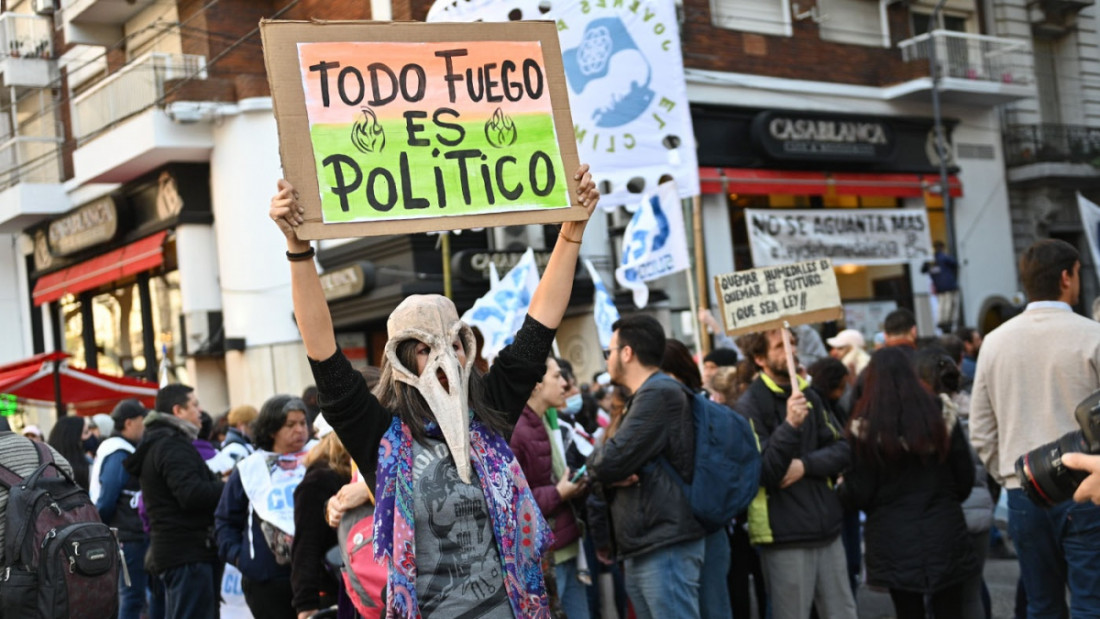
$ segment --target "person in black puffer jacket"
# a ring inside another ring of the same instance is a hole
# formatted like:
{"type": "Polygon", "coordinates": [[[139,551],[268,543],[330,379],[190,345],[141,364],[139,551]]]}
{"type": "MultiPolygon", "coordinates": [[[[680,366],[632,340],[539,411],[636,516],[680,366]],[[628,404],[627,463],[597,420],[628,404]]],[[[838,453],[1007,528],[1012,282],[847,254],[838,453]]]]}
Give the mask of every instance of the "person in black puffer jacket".
{"type": "Polygon", "coordinates": [[[214,538],[214,511],[222,494],[223,482],[211,472],[191,442],[198,435],[201,413],[193,388],[175,383],[162,388],[156,398],[156,410],[146,416],[144,437],[134,454],[125,461],[125,470],[139,479],[147,512],[150,519],[152,558],[166,589],[166,617],[173,619],[216,617],[218,612],[221,570],[214,538]]]}
{"type": "Polygon", "coordinates": [[[946,419],[934,395],[919,383],[915,370],[905,354],[888,347],[875,353],[867,369],[864,393],[857,402],[848,431],[854,455],[852,468],[846,473],[839,492],[846,505],[867,512],[865,531],[866,562],[869,585],[889,588],[898,619],[925,619],[925,595],[931,595],[931,610],[936,619],[963,617],[964,585],[978,568],[960,504],[969,495],[974,481],[974,468],[967,442],[957,419],[946,419]]]}

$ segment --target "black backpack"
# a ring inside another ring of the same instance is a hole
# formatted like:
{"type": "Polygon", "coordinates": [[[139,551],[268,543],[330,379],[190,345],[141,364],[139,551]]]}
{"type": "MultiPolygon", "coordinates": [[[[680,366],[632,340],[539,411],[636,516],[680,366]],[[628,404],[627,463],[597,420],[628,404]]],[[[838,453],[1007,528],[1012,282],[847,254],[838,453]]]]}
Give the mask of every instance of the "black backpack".
{"type": "Polygon", "coordinates": [[[33,619],[100,619],[113,616],[118,610],[119,570],[125,570],[119,543],[113,531],[102,522],[88,494],[56,463],[46,445],[34,441],[39,457],[39,467],[25,479],[0,464],[0,484],[8,489],[3,571],[0,575],[0,616],[33,619]]]}

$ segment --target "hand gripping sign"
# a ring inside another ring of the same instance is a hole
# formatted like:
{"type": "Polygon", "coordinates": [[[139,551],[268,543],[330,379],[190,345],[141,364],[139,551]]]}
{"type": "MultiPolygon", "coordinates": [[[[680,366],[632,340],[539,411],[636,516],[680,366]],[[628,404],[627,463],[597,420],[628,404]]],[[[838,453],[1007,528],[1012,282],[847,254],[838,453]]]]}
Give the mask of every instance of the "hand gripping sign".
{"type": "Polygon", "coordinates": [[[308,239],[404,233],[586,219],[586,210],[575,201],[577,157],[557,34],[553,23],[463,24],[262,21],[264,52],[280,137],[280,152],[286,177],[299,190],[306,215],[297,236],[308,239]]]}
{"type": "MultiPolygon", "coordinates": [[[[830,259],[821,259],[804,262],[759,268],[722,275],[715,277],[715,288],[726,332],[730,335],[765,331],[782,327],[839,319],[844,316],[835,274],[830,259]]],[[[794,366],[786,328],[783,334],[788,356],[788,367],[792,373],[792,385],[798,385],[793,378],[794,366]]]]}

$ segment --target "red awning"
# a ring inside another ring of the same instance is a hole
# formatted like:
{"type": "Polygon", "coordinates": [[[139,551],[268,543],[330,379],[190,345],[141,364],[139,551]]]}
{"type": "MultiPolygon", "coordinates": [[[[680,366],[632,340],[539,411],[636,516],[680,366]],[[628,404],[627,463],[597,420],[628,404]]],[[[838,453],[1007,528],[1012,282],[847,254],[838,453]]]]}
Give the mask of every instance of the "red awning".
{"type": "Polygon", "coordinates": [[[74,294],[93,289],[116,280],[161,266],[163,262],[163,246],[167,231],[162,231],[105,254],[40,278],[36,283],[33,293],[34,304],[39,305],[59,299],[66,294],[74,294]]]}
{"type": "MultiPolygon", "coordinates": [[[[855,173],[724,168],[699,168],[702,194],[735,193],[752,194],[841,195],[904,197],[923,197],[928,192],[938,190],[940,179],[936,174],[855,173]]],[[[954,175],[950,175],[948,183],[953,197],[962,197],[961,181],[954,175]]]]}
{"type": "Polygon", "coordinates": [[[0,367],[0,393],[10,394],[22,399],[40,402],[59,402],[65,405],[71,405],[81,414],[92,414],[100,412],[110,412],[119,401],[129,398],[139,399],[146,407],[153,407],[158,387],[155,383],[137,379],[111,376],[92,370],[69,367],[67,359],[71,356],[61,351],[37,355],[26,360],[0,367]],[[60,380],[60,394],[55,389],[55,368],[60,380]]]}

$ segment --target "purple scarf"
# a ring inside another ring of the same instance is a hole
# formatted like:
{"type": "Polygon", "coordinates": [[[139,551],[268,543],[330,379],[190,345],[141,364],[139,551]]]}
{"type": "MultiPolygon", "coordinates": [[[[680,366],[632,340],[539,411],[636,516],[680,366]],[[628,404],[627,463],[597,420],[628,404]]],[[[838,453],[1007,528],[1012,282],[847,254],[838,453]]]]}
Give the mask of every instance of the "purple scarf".
{"type": "MultiPolygon", "coordinates": [[[[529,488],[525,477],[507,442],[475,418],[470,423],[471,460],[485,496],[503,569],[504,583],[513,611],[517,617],[550,618],[540,561],[542,554],[551,547],[552,534],[529,488]]],[[[396,415],[390,428],[381,441],[377,468],[376,505],[374,524],[374,551],[376,560],[387,565],[389,576],[387,582],[387,616],[408,619],[420,616],[416,587],[415,531],[413,497],[412,434],[396,415]]],[[[426,428],[429,436],[442,437],[434,422],[426,428]]]]}

